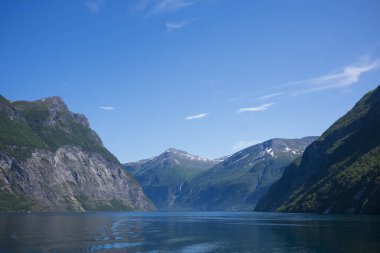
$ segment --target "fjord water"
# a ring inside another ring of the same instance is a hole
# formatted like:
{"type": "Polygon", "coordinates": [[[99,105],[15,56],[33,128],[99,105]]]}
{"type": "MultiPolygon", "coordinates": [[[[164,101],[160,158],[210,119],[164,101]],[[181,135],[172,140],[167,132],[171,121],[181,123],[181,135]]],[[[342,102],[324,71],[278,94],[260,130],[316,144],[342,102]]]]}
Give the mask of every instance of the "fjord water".
{"type": "Polygon", "coordinates": [[[300,214],[265,213],[247,212],[154,212],[148,213],[96,212],[87,213],[0,213],[0,252],[135,252],[380,252],[380,216],[343,216],[300,214]]]}

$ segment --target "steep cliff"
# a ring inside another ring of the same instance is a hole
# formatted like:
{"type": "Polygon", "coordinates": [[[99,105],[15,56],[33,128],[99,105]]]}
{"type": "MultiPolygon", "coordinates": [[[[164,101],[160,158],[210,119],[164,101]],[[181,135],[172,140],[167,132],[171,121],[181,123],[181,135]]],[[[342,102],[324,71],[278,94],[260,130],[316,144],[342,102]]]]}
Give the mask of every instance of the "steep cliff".
{"type": "Polygon", "coordinates": [[[380,214],[380,86],[368,93],[345,115],[338,120],[316,141],[306,149],[301,159],[295,160],[285,171],[281,179],[275,183],[257,205],[256,210],[263,211],[306,212],[329,213],[347,213],[380,214]]]}
{"type": "Polygon", "coordinates": [[[137,182],[129,173],[125,171],[119,162],[103,145],[100,138],[89,126],[87,118],[83,115],[70,112],[60,97],[52,97],[35,101],[21,101],[11,102],[0,96],[0,210],[19,210],[62,211],[73,210],[77,211],[92,210],[151,210],[155,207],[145,195],[137,182]]]}

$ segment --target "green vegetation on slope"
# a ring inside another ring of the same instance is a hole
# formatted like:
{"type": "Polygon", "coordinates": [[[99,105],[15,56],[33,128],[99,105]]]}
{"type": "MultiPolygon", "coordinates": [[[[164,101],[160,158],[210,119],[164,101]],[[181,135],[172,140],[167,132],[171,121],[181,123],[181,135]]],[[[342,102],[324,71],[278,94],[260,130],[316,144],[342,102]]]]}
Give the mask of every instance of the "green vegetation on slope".
{"type": "Polygon", "coordinates": [[[48,148],[47,144],[32,130],[25,120],[20,119],[16,117],[11,119],[7,113],[0,108],[0,150],[18,159],[22,160],[30,156],[31,153],[34,148],[40,148],[44,149],[48,148]]]}
{"type": "Polygon", "coordinates": [[[95,201],[96,202],[90,200],[84,195],[77,195],[76,198],[79,202],[85,211],[131,211],[135,210],[131,207],[126,205],[120,200],[114,198],[108,201],[99,201],[101,200],[95,201]]]}
{"type": "Polygon", "coordinates": [[[15,211],[13,210],[22,211],[29,211],[33,208],[31,208],[32,204],[23,195],[16,193],[10,193],[0,192],[0,211],[15,211]]]}
{"type": "Polygon", "coordinates": [[[258,202],[257,210],[297,212],[342,213],[380,213],[380,91],[380,86],[377,89],[367,94],[355,105],[353,109],[335,123],[315,142],[307,148],[300,162],[293,164],[287,168],[282,178],[272,186],[267,195],[258,202]]]}
{"type": "Polygon", "coordinates": [[[0,150],[20,160],[24,160],[29,157],[34,148],[47,149],[54,152],[60,147],[66,145],[74,145],[82,147],[86,151],[98,153],[115,163],[119,164],[118,160],[103,146],[98,136],[88,127],[75,121],[72,113],[66,110],[57,110],[53,118],[49,108],[49,99],[32,102],[20,101],[11,103],[1,96],[0,113],[0,150]]]}

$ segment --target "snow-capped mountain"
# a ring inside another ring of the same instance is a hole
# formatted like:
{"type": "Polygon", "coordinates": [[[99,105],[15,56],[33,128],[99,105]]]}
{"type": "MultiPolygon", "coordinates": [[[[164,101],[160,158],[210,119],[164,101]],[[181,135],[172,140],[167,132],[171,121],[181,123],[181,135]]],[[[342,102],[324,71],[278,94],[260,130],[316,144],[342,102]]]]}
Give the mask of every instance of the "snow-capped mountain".
{"type": "Polygon", "coordinates": [[[261,196],[267,191],[270,186],[282,176],[284,168],[296,158],[300,156],[308,145],[314,141],[318,137],[305,137],[300,139],[282,139],[278,138],[269,140],[265,142],[251,146],[232,155],[208,170],[191,179],[188,183],[184,185],[180,194],[174,202],[173,208],[180,210],[252,210],[261,196]]]}
{"type": "Polygon", "coordinates": [[[145,192],[159,209],[165,210],[170,209],[175,199],[181,190],[185,182],[222,161],[204,158],[199,156],[193,155],[181,150],[170,148],[159,155],[151,158],[125,164],[125,168],[137,178],[145,192]]]}

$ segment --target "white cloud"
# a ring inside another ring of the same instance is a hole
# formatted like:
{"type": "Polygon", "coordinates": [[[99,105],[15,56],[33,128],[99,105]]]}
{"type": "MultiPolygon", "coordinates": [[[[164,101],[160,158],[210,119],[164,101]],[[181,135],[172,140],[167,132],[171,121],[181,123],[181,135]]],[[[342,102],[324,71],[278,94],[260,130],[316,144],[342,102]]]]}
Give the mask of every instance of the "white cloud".
{"type": "Polygon", "coordinates": [[[91,0],[86,2],[86,6],[90,12],[94,13],[98,13],[99,12],[101,7],[105,2],[107,0],[91,0]]]}
{"type": "Polygon", "coordinates": [[[115,108],[111,106],[100,106],[99,108],[103,110],[115,110],[115,108]]]}
{"type": "Polygon", "coordinates": [[[347,87],[356,83],[360,80],[361,75],[372,70],[373,70],[379,66],[379,60],[373,60],[365,59],[354,64],[343,67],[340,71],[333,73],[328,74],[318,77],[310,79],[302,80],[290,83],[292,85],[297,85],[301,88],[296,91],[291,93],[293,95],[298,95],[317,91],[335,88],[340,88],[347,87]]]}
{"type": "Polygon", "coordinates": [[[263,104],[255,107],[243,108],[241,108],[236,111],[239,113],[248,112],[252,112],[263,111],[269,109],[272,105],[273,107],[274,103],[265,103],[267,104],[263,104]]]}
{"type": "MultiPolygon", "coordinates": [[[[352,64],[341,67],[338,71],[333,72],[313,78],[289,82],[263,89],[259,92],[270,91],[274,92],[257,98],[263,100],[264,100],[280,96],[296,96],[318,91],[334,89],[340,89],[351,86],[360,81],[363,74],[377,69],[380,65],[380,59],[371,59],[370,57],[366,57],[352,64]]],[[[227,102],[232,102],[242,100],[251,100],[245,92],[244,95],[237,96],[229,99],[227,102]]],[[[243,108],[238,112],[251,111],[259,111],[256,109],[264,109],[261,107],[257,108],[243,108]]]]}
{"type": "Polygon", "coordinates": [[[179,11],[180,10],[191,6],[201,0],[137,0],[136,3],[134,10],[142,11],[146,12],[148,17],[154,15],[166,13],[179,11]]]}
{"type": "Polygon", "coordinates": [[[277,93],[274,93],[266,95],[259,97],[259,99],[264,100],[279,96],[285,94],[281,92],[277,93]]]}
{"type": "Polygon", "coordinates": [[[170,12],[174,12],[181,9],[188,7],[194,4],[195,2],[196,1],[182,0],[159,0],[153,7],[150,13],[152,14],[156,14],[170,12]]]}
{"type": "Polygon", "coordinates": [[[260,143],[262,141],[240,141],[236,143],[235,143],[232,148],[234,150],[241,150],[250,146],[260,143]]]}
{"type": "Polygon", "coordinates": [[[174,30],[179,29],[188,24],[188,22],[184,21],[181,21],[177,22],[168,22],[166,23],[166,27],[169,32],[174,30]]]}
{"type": "Polygon", "coordinates": [[[202,113],[200,114],[188,116],[183,119],[187,120],[192,120],[204,118],[208,117],[210,114],[211,113],[202,113]]]}
{"type": "Polygon", "coordinates": [[[185,20],[173,22],[168,22],[166,23],[166,27],[168,32],[171,32],[177,29],[179,29],[192,23],[198,20],[200,18],[195,18],[191,20],[185,20]]]}

